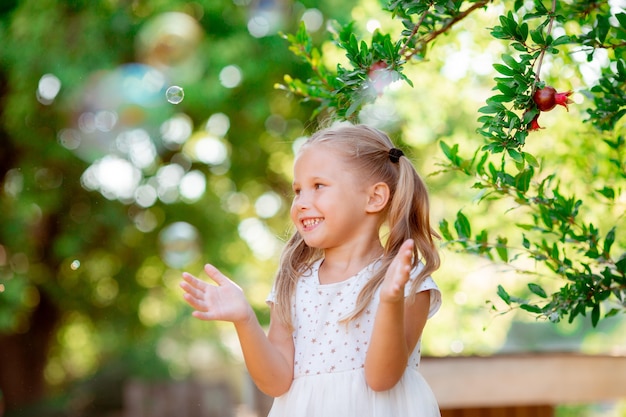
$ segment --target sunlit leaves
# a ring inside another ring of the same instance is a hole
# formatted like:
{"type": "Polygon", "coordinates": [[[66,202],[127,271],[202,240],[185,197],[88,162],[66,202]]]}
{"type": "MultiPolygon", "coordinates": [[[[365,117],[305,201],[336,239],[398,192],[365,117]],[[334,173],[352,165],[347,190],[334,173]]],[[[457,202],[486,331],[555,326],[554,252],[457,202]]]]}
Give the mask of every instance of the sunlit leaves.
{"type": "Polygon", "coordinates": [[[604,77],[600,79],[597,85],[591,88],[591,92],[594,93],[594,107],[587,110],[590,116],[589,121],[602,130],[612,130],[618,122],[626,113],[626,91],[623,86],[626,85],[626,60],[622,58],[615,62],[616,73],[612,74],[612,70],[608,69],[604,70],[604,77]]]}
{"type": "MultiPolygon", "coordinates": [[[[488,153],[483,153],[481,157],[464,158],[457,146],[441,142],[442,151],[448,162],[443,164],[444,170],[456,170],[477,179],[473,187],[486,191],[482,198],[492,197],[509,198],[527,209],[531,223],[517,223],[519,229],[529,233],[523,233],[519,242],[509,242],[508,237],[500,236],[490,239],[488,229],[472,234],[471,219],[464,213],[458,212],[452,228],[446,219],[440,222],[440,230],[448,246],[468,253],[472,253],[505,263],[509,263],[521,257],[527,257],[543,263],[552,273],[565,279],[567,283],[558,291],[551,294],[541,285],[533,282],[528,285],[531,295],[541,301],[534,301],[529,298],[510,296],[502,286],[497,293],[511,308],[515,305],[524,310],[557,321],[564,317],[571,321],[590,312],[590,318],[594,326],[602,315],[600,305],[610,297],[622,301],[626,295],[626,275],[620,270],[626,262],[620,261],[612,265],[614,258],[611,254],[619,231],[614,227],[603,236],[597,226],[581,218],[582,199],[562,194],[556,175],[546,176],[540,182],[535,178],[536,170],[541,167],[535,157],[525,152],[507,151],[513,167],[507,167],[509,159],[502,159],[501,169],[497,169],[488,153]]],[[[621,139],[606,144],[614,150],[621,151],[624,145],[621,139]]],[[[613,188],[606,187],[597,192],[611,198],[616,194],[613,188]]],[[[607,314],[617,314],[611,310],[607,314]]]]}
{"type": "Polygon", "coordinates": [[[376,75],[386,77],[385,84],[402,79],[412,86],[411,81],[402,73],[403,61],[400,55],[401,41],[392,42],[391,36],[375,32],[370,43],[357,39],[351,22],[343,26],[333,21],[334,42],[344,50],[351,67],[337,65],[336,72],[326,68],[318,49],[313,46],[311,37],[302,22],[296,35],[284,35],[290,44],[290,50],[310,66],[313,75],[308,80],[302,81],[285,75],[285,85],[276,86],[292,92],[306,101],[314,101],[319,103],[314,116],[327,109],[336,113],[338,117],[346,119],[354,118],[363,106],[375,101],[382,91],[374,85],[373,75],[376,65],[381,64],[385,72],[376,75]]]}

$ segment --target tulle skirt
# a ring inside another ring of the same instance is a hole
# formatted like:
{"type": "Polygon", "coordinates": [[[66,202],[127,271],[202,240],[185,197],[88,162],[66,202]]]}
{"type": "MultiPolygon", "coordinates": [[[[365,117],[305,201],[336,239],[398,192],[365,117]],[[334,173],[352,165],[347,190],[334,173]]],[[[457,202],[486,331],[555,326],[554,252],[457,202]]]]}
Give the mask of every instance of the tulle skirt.
{"type": "Polygon", "coordinates": [[[282,396],[275,399],[268,417],[439,417],[440,413],[434,394],[423,377],[417,370],[407,368],[402,378],[392,389],[381,392],[376,392],[367,387],[363,369],[351,371],[307,376],[297,378],[293,381],[289,391],[282,396]]]}

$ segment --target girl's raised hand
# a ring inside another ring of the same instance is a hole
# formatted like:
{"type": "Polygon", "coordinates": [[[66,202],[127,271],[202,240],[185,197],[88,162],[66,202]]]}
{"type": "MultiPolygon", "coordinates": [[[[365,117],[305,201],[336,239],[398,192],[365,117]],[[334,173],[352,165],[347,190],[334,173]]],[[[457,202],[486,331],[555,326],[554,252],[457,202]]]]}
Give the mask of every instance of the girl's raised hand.
{"type": "Polygon", "coordinates": [[[248,320],[254,315],[252,308],[246,299],[242,290],[238,285],[224,275],[216,268],[213,265],[207,264],[204,269],[207,274],[217,285],[210,284],[197,278],[190,274],[185,272],[182,275],[183,280],[180,285],[185,292],[183,297],[195,310],[192,315],[200,319],[209,321],[214,320],[229,321],[234,323],[241,322],[248,320]]]}
{"type": "Polygon", "coordinates": [[[404,288],[410,277],[410,272],[412,267],[413,247],[414,243],[412,239],[408,239],[401,245],[400,249],[390,265],[386,273],[385,278],[381,286],[380,301],[395,302],[404,299],[404,288]]]}

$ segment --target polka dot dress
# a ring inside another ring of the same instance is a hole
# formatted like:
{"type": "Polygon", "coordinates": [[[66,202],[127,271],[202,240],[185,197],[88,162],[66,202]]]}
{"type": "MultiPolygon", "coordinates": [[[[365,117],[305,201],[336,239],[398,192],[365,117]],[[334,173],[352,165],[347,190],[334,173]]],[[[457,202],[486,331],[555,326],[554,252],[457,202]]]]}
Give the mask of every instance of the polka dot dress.
{"type": "MultiPolygon", "coordinates": [[[[293,335],[295,349],[294,366],[294,380],[290,389],[286,394],[276,399],[269,417],[365,417],[369,416],[384,417],[421,417],[440,416],[437,403],[428,385],[419,372],[420,352],[420,341],[416,346],[409,359],[405,373],[399,383],[387,392],[373,392],[366,384],[363,369],[378,302],[378,293],[361,316],[349,322],[340,321],[354,309],[358,294],[380,264],[380,260],[372,263],[355,275],[341,282],[323,285],[319,283],[318,273],[321,260],[313,264],[310,270],[299,278],[292,307],[292,318],[295,329],[293,335]]],[[[430,304],[429,319],[441,307],[441,295],[432,277],[427,277],[418,288],[418,292],[430,290],[430,304]]],[[[405,296],[410,296],[410,283],[405,286],[405,296]]],[[[273,292],[268,298],[268,302],[274,302],[275,297],[273,292]]],[[[412,279],[417,275],[418,270],[413,270],[412,279]]]]}

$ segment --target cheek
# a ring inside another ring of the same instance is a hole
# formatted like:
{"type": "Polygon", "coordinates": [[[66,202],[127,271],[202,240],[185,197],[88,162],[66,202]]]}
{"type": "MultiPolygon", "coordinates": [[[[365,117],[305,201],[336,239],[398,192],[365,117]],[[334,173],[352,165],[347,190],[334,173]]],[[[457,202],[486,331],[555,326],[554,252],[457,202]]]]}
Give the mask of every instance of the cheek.
{"type": "Polygon", "coordinates": [[[296,204],[294,199],[292,202],[290,209],[290,215],[291,219],[294,223],[296,222],[297,212],[296,204]]]}

